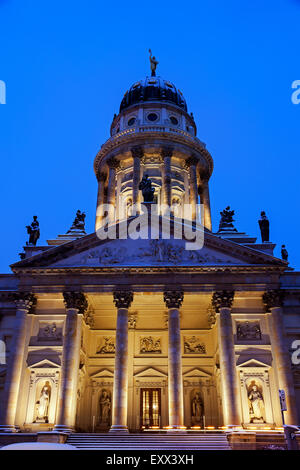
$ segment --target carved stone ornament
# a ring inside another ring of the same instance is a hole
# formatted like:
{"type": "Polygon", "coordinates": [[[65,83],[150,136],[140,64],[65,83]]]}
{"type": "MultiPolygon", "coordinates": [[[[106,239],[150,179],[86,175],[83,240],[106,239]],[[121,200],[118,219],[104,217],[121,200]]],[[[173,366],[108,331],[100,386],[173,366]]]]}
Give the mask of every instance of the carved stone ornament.
{"type": "Polygon", "coordinates": [[[177,309],[181,307],[183,301],[184,295],[183,291],[175,290],[177,291],[168,291],[164,292],[164,301],[168,309],[173,308],[177,308],[177,309]]]}
{"type": "Polygon", "coordinates": [[[281,289],[278,289],[274,290],[270,290],[265,292],[262,297],[262,300],[265,307],[265,312],[269,312],[271,308],[277,307],[281,307],[283,306],[284,296],[284,291],[280,290],[281,289]]]}
{"type": "Polygon", "coordinates": [[[201,342],[199,337],[193,336],[184,336],[184,354],[194,354],[192,353],[201,354],[206,354],[206,349],[205,344],[201,342]]]}
{"type": "Polygon", "coordinates": [[[145,337],[141,337],[140,340],[140,352],[141,354],[150,353],[155,353],[160,354],[161,352],[161,338],[149,336],[145,337]]]}
{"type": "Polygon", "coordinates": [[[234,291],[230,291],[225,290],[221,291],[218,291],[213,293],[212,300],[212,304],[215,309],[216,312],[219,312],[220,308],[224,307],[231,308],[234,298],[234,291]]]}
{"type": "Polygon", "coordinates": [[[130,291],[115,291],[113,294],[114,298],[114,302],[117,308],[124,308],[128,309],[130,306],[133,300],[133,293],[130,291]]]}
{"type": "Polygon", "coordinates": [[[105,336],[97,349],[96,354],[114,354],[115,352],[115,338],[111,336],[105,336]]]}
{"type": "Polygon", "coordinates": [[[38,340],[41,341],[60,341],[62,338],[62,331],[57,328],[57,324],[55,322],[44,325],[39,332],[38,336],[38,340]]]}
{"type": "Polygon", "coordinates": [[[82,292],[63,292],[64,302],[67,309],[77,309],[79,314],[84,314],[84,313],[88,307],[88,303],[85,296],[82,292]]]}
{"type": "Polygon", "coordinates": [[[237,339],[240,340],[260,340],[261,338],[261,331],[259,321],[238,321],[236,322],[237,334],[237,339]]]}
{"type": "Polygon", "coordinates": [[[23,309],[29,311],[27,312],[32,311],[35,306],[37,302],[35,295],[29,292],[18,292],[14,294],[14,299],[17,309],[23,309]]]}
{"type": "Polygon", "coordinates": [[[135,313],[131,313],[133,314],[129,314],[128,319],[128,328],[130,329],[134,329],[136,326],[137,318],[137,314],[135,313]]]}
{"type": "Polygon", "coordinates": [[[92,328],[93,328],[95,323],[94,318],[94,312],[92,308],[90,307],[88,308],[87,308],[84,314],[84,317],[83,317],[86,324],[92,328]]]}

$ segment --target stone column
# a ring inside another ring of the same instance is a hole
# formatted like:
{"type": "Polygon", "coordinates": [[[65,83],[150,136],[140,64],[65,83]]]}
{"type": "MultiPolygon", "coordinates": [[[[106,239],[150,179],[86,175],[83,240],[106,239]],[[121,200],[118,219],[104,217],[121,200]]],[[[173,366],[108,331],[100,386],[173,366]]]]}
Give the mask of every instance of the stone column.
{"type": "Polygon", "coordinates": [[[19,393],[21,386],[21,380],[26,342],[26,323],[27,315],[36,303],[36,299],[34,295],[30,293],[20,292],[15,295],[16,311],[13,340],[11,347],[10,357],[8,362],[1,409],[0,422],[0,432],[16,432],[15,421],[19,393]]]}
{"type": "Polygon", "coordinates": [[[70,432],[74,430],[76,406],[74,402],[77,398],[77,388],[79,368],[81,331],[82,321],[82,316],[88,306],[88,304],[84,294],[80,292],[64,292],[63,295],[66,308],[66,315],[63,348],[61,371],[58,407],[57,423],[54,428],[55,431],[59,431],[70,432]]]}
{"type": "Polygon", "coordinates": [[[169,404],[169,426],[171,426],[171,430],[181,430],[184,425],[183,400],[182,364],[181,342],[180,325],[180,314],[179,309],[182,303],[184,295],[182,291],[166,291],[164,294],[164,300],[168,309],[168,337],[169,341],[168,350],[168,382],[169,404]]]}
{"type": "Polygon", "coordinates": [[[98,187],[97,203],[96,214],[95,230],[96,232],[99,227],[101,227],[101,223],[103,218],[102,207],[104,203],[105,188],[106,174],[103,172],[99,171],[97,175],[98,187]]]}
{"type": "Polygon", "coordinates": [[[214,292],[212,299],[212,304],[218,314],[218,329],[219,351],[220,370],[221,376],[222,400],[224,423],[226,426],[231,427],[240,426],[241,422],[240,418],[239,393],[236,366],[235,352],[231,313],[231,308],[234,297],[234,291],[227,291],[222,291],[214,292]]]}
{"type": "Polygon", "coordinates": [[[107,204],[111,205],[112,206],[110,210],[109,211],[109,222],[111,223],[115,221],[116,213],[116,169],[117,169],[119,165],[119,161],[113,157],[107,160],[107,164],[109,168],[108,186],[107,189],[107,204]]]}
{"type": "Polygon", "coordinates": [[[204,214],[203,213],[202,225],[206,228],[211,231],[212,230],[211,213],[210,205],[209,186],[208,182],[209,180],[209,173],[207,172],[202,172],[200,173],[201,183],[199,189],[200,199],[200,203],[203,204],[204,214]]]}
{"type": "Polygon", "coordinates": [[[162,168],[162,203],[167,206],[164,211],[165,214],[168,214],[168,210],[171,206],[171,158],[173,153],[173,149],[168,147],[164,147],[162,150],[163,165],[162,168]]]}
{"type": "MultiPolygon", "coordinates": [[[[284,414],[285,418],[285,424],[295,425],[299,423],[296,404],[294,384],[292,375],[290,354],[286,342],[285,328],[283,320],[283,311],[282,309],[284,297],[284,292],[279,289],[277,290],[270,290],[264,293],[263,298],[263,302],[265,306],[265,310],[270,313],[270,331],[272,352],[275,365],[274,370],[277,375],[279,388],[284,390],[286,396],[287,410],[284,414]]],[[[277,390],[277,396],[279,394],[277,390]]]]}
{"type": "Polygon", "coordinates": [[[114,293],[114,302],[117,308],[116,348],[115,357],[114,382],[112,417],[112,424],[110,432],[128,432],[127,421],[128,389],[128,310],[133,300],[133,293],[129,291],[118,291],[114,293]]]}
{"type": "Polygon", "coordinates": [[[143,148],[141,147],[135,147],[131,149],[131,151],[133,159],[133,182],[132,197],[133,205],[141,204],[140,203],[140,192],[139,188],[141,169],[141,160],[143,157],[143,148]]]}
{"type": "Polygon", "coordinates": [[[186,166],[189,170],[189,174],[190,194],[190,200],[189,202],[191,206],[191,216],[193,221],[195,221],[197,216],[198,218],[199,216],[198,212],[197,214],[198,194],[197,175],[196,168],[198,163],[198,159],[196,157],[192,156],[186,160],[186,166]]]}

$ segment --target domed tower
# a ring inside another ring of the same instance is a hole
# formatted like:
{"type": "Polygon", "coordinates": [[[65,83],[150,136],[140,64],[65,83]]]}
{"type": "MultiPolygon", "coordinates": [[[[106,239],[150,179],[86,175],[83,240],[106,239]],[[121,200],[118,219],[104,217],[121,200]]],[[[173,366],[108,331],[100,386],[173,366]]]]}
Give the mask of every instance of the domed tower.
{"type": "Polygon", "coordinates": [[[207,230],[211,230],[211,218],[208,182],[213,170],[213,160],[204,143],[197,138],[197,130],[193,115],[188,113],[187,105],[182,93],[173,83],[158,76],[151,76],[134,83],[125,94],[121,102],[119,114],[114,116],[110,131],[111,136],[102,146],[94,161],[94,168],[98,183],[97,211],[95,230],[102,226],[103,221],[102,208],[105,203],[115,206],[115,212],[110,217],[110,222],[116,222],[130,215],[132,205],[139,205],[142,199],[139,184],[144,174],[148,175],[155,190],[154,201],[158,206],[158,213],[164,216],[164,207],[181,207],[185,204],[191,204],[191,219],[201,218],[201,222],[207,230]],[[201,214],[197,214],[199,203],[203,204],[201,214]]]}

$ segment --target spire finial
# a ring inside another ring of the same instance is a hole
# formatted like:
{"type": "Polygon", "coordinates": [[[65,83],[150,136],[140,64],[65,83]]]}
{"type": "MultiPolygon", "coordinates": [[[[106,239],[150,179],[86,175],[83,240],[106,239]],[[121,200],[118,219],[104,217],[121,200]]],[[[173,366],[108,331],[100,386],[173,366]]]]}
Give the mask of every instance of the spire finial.
{"type": "Polygon", "coordinates": [[[149,50],[150,58],[151,77],[152,76],[156,76],[156,69],[159,62],[156,60],[155,56],[152,56],[152,52],[150,48],[149,50]]]}

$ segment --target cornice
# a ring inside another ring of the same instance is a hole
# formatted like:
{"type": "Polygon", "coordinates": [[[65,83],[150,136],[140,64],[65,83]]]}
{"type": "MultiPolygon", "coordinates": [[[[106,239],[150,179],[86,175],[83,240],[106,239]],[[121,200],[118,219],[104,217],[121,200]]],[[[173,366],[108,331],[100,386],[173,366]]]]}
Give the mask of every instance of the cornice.
{"type": "Polygon", "coordinates": [[[169,145],[174,142],[183,144],[189,147],[192,151],[196,151],[204,157],[208,164],[210,174],[212,174],[213,168],[213,159],[209,152],[201,144],[197,142],[193,136],[188,137],[184,135],[168,132],[161,132],[157,131],[153,132],[132,132],[117,137],[112,137],[105,142],[96,156],[94,162],[94,170],[96,175],[97,175],[100,162],[107,155],[121,145],[127,144],[137,146],[142,145],[141,141],[148,139],[156,140],[159,138],[168,141],[169,145]]]}

